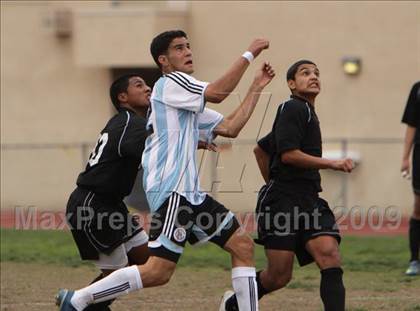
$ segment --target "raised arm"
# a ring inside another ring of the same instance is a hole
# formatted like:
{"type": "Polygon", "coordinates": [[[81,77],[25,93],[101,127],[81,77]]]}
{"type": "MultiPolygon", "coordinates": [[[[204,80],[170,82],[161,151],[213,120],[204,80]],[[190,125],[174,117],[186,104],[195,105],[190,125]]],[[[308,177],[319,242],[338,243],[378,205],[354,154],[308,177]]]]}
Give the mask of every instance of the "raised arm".
{"type": "MultiPolygon", "coordinates": [[[[239,82],[250,63],[250,60],[243,56],[237,59],[225,74],[221,77],[208,85],[205,91],[205,97],[206,101],[214,103],[219,103],[225,99],[235,88],[239,82]]],[[[257,39],[252,42],[247,51],[251,53],[254,59],[260,54],[263,49],[268,49],[269,45],[269,41],[265,39],[257,39]]]]}
{"type": "Polygon", "coordinates": [[[224,137],[228,137],[235,138],[247,122],[252,114],[258,101],[262,91],[268,83],[272,80],[275,75],[274,71],[269,63],[265,62],[261,67],[256,74],[253,82],[249,88],[248,92],[244,100],[229,116],[225,117],[223,121],[217,126],[213,133],[224,137]]]}

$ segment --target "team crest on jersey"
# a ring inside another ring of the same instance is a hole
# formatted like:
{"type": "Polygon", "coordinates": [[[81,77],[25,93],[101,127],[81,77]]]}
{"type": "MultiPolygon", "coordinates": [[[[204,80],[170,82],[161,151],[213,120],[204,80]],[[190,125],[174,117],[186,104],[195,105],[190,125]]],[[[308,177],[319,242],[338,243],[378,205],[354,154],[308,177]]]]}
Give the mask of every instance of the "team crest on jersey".
{"type": "Polygon", "coordinates": [[[174,230],[173,236],[175,240],[175,241],[179,242],[183,242],[185,240],[186,236],[186,230],[183,228],[181,227],[174,230]]]}

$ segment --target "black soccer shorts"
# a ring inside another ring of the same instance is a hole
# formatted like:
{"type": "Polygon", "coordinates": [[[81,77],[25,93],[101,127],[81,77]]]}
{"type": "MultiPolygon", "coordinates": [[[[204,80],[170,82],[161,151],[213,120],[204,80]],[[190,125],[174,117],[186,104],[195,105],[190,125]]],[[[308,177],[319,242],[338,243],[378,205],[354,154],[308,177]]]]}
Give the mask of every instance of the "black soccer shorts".
{"type": "Polygon", "coordinates": [[[149,235],[149,248],[152,255],[170,260],[176,263],[179,259],[187,241],[192,244],[204,243],[208,241],[212,242],[221,247],[223,247],[228,240],[239,227],[239,224],[233,213],[211,197],[207,195],[204,201],[199,205],[194,205],[188,202],[186,198],[177,193],[173,192],[166,200],[157,211],[152,214],[149,235]]]}
{"type": "Polygon", "coordinates": [[[130,239],[138,233],[143,230],[135,218],[129,212],[125,204],[119,200],[113,200],[97,194],[91,191],[78,187],[71,194],[67,204],[66,214],[72,234],[78,248],[81,259],[86,260],[99,260],[99,253],[110,254],[116,248],[130,239]]]}
{"type": "Polygon", "coordinates": [[[295,252],[298,261],[301,266],[306,265],[314,261],[313,257],[309,253],[306,249],[305,246],[308,241],[319,236],[333,236],[339,243],[341,238],[335,218],[326,201],[318,197],[316,193],[309,194],[299,193],[292,193],[283,190],[281,186],[274,181],[270,181],[268,185],[263,186],[260,191],[257,202],[256,212],[257,216],[258,236],[254,241],[258,244],[264,245],[265,249],[287,250],[295,252]]]}

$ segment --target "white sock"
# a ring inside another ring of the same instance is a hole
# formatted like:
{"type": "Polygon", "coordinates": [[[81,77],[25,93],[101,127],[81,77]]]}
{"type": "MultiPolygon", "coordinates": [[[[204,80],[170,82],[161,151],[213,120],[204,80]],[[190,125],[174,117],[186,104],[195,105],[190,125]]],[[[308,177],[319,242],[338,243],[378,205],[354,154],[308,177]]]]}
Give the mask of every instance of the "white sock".
{"type": "Polygon", "coordinates": [[[258,311],[258,299],[256,279],[256,269],[253,267],[236,267],[232,269],[232,284],[236,295],[239,308],[240,311],[258,311]]]}
{"type": "Polygon", "coordinates": [[[116,298],[128,293],[142,288],[143,286],[138,268],[139,267],[135,266],[126,267],[115,271],[106,277],[86,287],[76,291],[71,299],[71,303],[76,310],[80,311],[87,307],[88,305],[116,298]]]}

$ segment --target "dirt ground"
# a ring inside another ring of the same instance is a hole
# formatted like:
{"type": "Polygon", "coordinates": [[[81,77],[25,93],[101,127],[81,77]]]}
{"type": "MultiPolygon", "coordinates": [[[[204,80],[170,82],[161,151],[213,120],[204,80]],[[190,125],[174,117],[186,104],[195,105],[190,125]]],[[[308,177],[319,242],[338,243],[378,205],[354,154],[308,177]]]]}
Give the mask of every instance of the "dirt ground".
{"type": "MultiPolygon", "coordinates": [[[[54,296],[58,288],[64,287],[75,288],[82,287],[95,277],[97,273],[94,268],[86,267],[73,268],[65,266],[1,262],[1,311],[22,311],[31,310],[36,311],[57,310],[54,304],[54,296]]],[[[186,311],[193,310],[205,311],[210,310],[218,310],[220,298],[224,290],[230,289],[230,272],[214,268],[210,269],[194,268],[196,269],[179,268],[169,284],[160,288],[148,289],[124,297],[114,303],[112,309],[116,311],[131,310],[182,310],[186,311]]],[[[420,310],[420,282],[416,280],[407,282],[398,288],[374,287],[370,290],[359,289],[365,287],[350,279],[346,284],[347,290],[347,309],[353,311],[396,311],[409,311],[420,310]]],[[[260,304],[260,310],[315,311],[322,310],[318,286],[319,280],[315,275],[294,283],[294,285],[265,297],[260,304]]]]}

